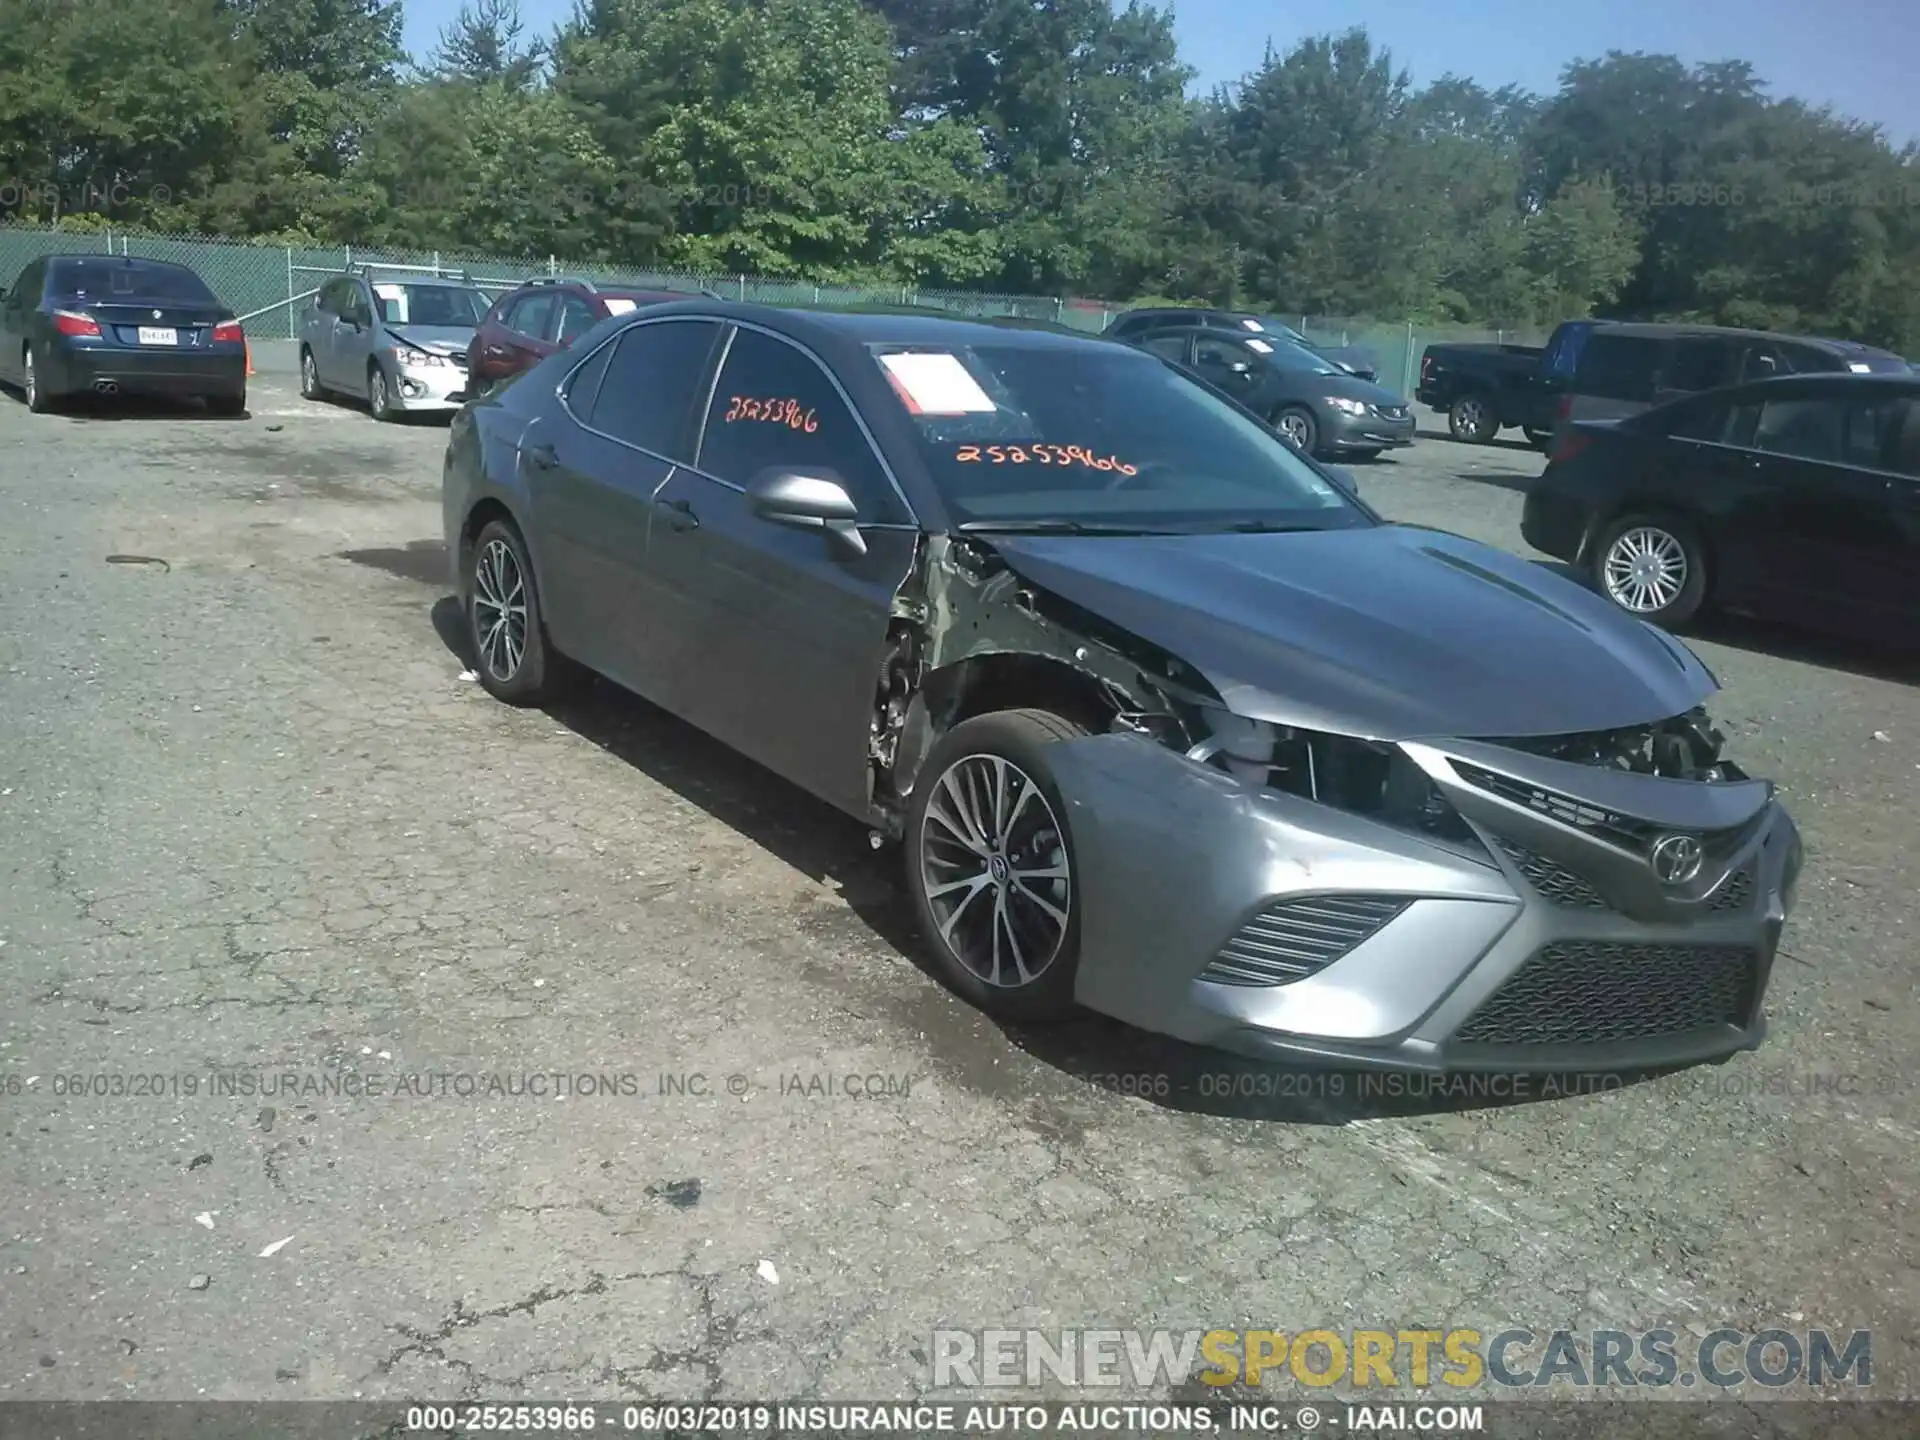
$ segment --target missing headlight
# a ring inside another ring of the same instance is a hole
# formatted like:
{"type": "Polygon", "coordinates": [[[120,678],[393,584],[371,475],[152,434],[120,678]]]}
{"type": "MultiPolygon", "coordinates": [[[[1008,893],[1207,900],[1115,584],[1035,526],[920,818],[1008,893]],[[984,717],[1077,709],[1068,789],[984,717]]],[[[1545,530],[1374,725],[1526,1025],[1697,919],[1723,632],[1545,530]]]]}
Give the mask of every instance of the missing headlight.
{"type": "Polygon", "coordinates": [[[1711,721],[1703,706],[1656,724],[1606,731],[1544,737],[1499,738],[1485,742],[1557,760],[1648,775],[1713,783],[1744,780],[1748,777],[1737,765],[1723,757],[1724,735],[1711,721]]]}
{"type": "Polygon", "coordinates": [[[1479,848],[1477,838],[1428,776],[1395,746],[1250,720],[1217,711],[1207,715],[1213,737],[1188,751],[1190,758],[1214,763],[1245,782],[1304,798],[1402,829],[1479,848]]]}

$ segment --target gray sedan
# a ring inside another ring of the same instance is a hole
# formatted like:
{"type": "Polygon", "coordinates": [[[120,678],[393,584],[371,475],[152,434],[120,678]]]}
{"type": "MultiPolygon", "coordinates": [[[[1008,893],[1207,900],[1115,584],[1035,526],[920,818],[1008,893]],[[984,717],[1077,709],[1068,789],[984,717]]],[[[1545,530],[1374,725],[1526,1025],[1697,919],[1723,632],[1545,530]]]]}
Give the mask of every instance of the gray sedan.
{"type": "Polygon", "coordinates": [[[1084,1006],[1182,1039],[1256,1055],[1423,1071],[1608,1069],[1713,1058],[1761,1043],[1766,986],[1801,868],[1800,839],[1770,784],[1742,773],[1703,709],[1717,683],[1686,647],[1570,581],[1483,544],[1382,522],[1352,488],[1176,365],[1111,341],[920,315],[823,314],[694,300],[611,319],[454,419],[443,474],[445,534],[481,684],[503,702],[542,705],[587,670],[649,698],[894,842],[932,961],[955,992],[1007,1020],[1049,1021],[1084,1006]]]}
{"type": "Polygon", "coordinates": [[[1416,422],[1404,399],[1374,383],[1360,379],[1327,358],[1278,335],[1230,328],[1168,325],[1142,331],[1126,340],[1188,368],[1275,426],[1295,446],[1313,456],[1364,459],[1413,443],[1416,422]]]}

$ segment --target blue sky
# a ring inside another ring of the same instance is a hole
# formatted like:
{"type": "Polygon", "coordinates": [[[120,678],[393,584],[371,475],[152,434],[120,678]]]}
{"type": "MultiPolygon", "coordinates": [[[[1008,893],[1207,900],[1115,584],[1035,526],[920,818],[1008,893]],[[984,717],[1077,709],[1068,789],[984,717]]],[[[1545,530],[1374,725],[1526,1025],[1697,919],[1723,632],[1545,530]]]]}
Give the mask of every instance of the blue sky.
{"type": "MultiPolygon", "coordinates": [[[[1674,53],[1690,63],[1735,58],[1751,61],[1776,97],[1793,96],[1883,125],[1896,145],[1920,138],[1920,92],[1913,84],[1912,59],[1920,50],[1920,4],[1913,0],[1855,0],[1829,10],[1805,0],[1434,0],[1182,0],[1176,7],[1176,26],[1186,60],[1199,69],[1202,86],[1236,79],[1257,62],[1269,37],[1280,50],[1306,36],[1364,25],[1421,84],[1452,70],[1494,88],[1511,83],[1551,93],[1565,64],[1614,49],[1674,53]]],[[[405,0],[407,46],[418,55],[430,50],[460,0],[405,0]]],[[[529,29],[547,32],[572,12],[571,0],[521,0],[529,29]]]]}

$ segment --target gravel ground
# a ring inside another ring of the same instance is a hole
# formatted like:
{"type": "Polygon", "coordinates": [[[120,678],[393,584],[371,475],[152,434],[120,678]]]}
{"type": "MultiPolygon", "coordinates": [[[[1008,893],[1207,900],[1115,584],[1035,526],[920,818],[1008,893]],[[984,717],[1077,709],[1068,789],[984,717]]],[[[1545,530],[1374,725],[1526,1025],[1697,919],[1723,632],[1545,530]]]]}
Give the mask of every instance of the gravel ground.
{"type": "MultiPolygon", "coordinates": [[[[1009,1035],[950,998],[917,967],[891,859],[870,855],[863,831],[639,701],[600,689],[556,715],[510,711],[460,677],[437,534],[442,425],[377,426],[360,410],[298,400],[285,357],[265,354],[246,421],[157,413],[37,417],[0,398],[0,1172],[0,1398],[662,1397],[879,1399],[923,1391],[935,1326],[1387,1326],[1871,1329],[1876,1396],[1919,1394],[1913,943],[1920,708],[1915,665],[1745,627],[1701,640],[1738,758],[1780,781],[1807,837],[1810,866],[1772,991],[1773,1037],[1759,1054],[1602,1093],[1506,1104],[1372,1103],[1090,1019],[1048,1036],[1009,1035]],[[603,1075],[619,1094],[486,1095],[439,1076],[603,1075]],[[343,1066],[380,1093],[312,1093],[343,1066]],[[1263,1098],[1218,1099],[1223,1074],[1263,1098]]],[[[1514,546],[1530,451],[1430,439],[1359,472],[1366,495],[1390,516],[1514,546]]]]}

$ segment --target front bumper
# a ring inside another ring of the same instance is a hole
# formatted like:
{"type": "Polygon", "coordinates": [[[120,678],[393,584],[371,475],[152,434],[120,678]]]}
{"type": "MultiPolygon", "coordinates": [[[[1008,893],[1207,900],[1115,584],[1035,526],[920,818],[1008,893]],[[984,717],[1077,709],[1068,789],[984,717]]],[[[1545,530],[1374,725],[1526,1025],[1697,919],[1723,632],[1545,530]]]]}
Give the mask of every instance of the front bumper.
{"type": "Polygon", "coordinates": [[[456,365],[438,366],[400,366],[396,364],[388,367],[390,403],[395,410],[411,413],[442,413],[456,411],[468,400],[468,374],[464,368],[456,365]]]}
{"type": "Polygon", "coordinates": [[[1319,447],[1334,453],[1400,448],[1411,444],[1415,437],[1416,423],[1410,411],[1395,419],[1371,414],[1355,416],[1333,411],[1322,431],[1319,447]]]}
{"type": "Polygon", "coordinates": [[[1762,1043],[1766,986],[1802,863],[1798,830],[1762,782],[1695,784],[1553,762],[1486,745],[1403,746],[1486,842],[1481,854],[1243,782],[1135,735],[1103,735],[1053,746],[1054,774],[1068,808],[1082,901],[1079,1002],[1147,1030],[1259,1058],[1327,1066],[1411,1071],[1614,1072],[1715,1059],[1762,1043]],[[1528,802],[1571,792],[1618,812],[1624,796],[1653,827],[1703,834],[1709,859],[1690,886],[1662,888],[1647,863],[1528,802]]]}
{"type": "Polygon", "coordinates": [[[49,395],[88,392],[99,382],[112,381],[123,395],[183,397],[242,395],[246,389],[246,357],[244,347],[235,345],[138,348],[100,344],[75,344],[70,342],[49,347],[42,363],[41,383],[49,395]]]}

